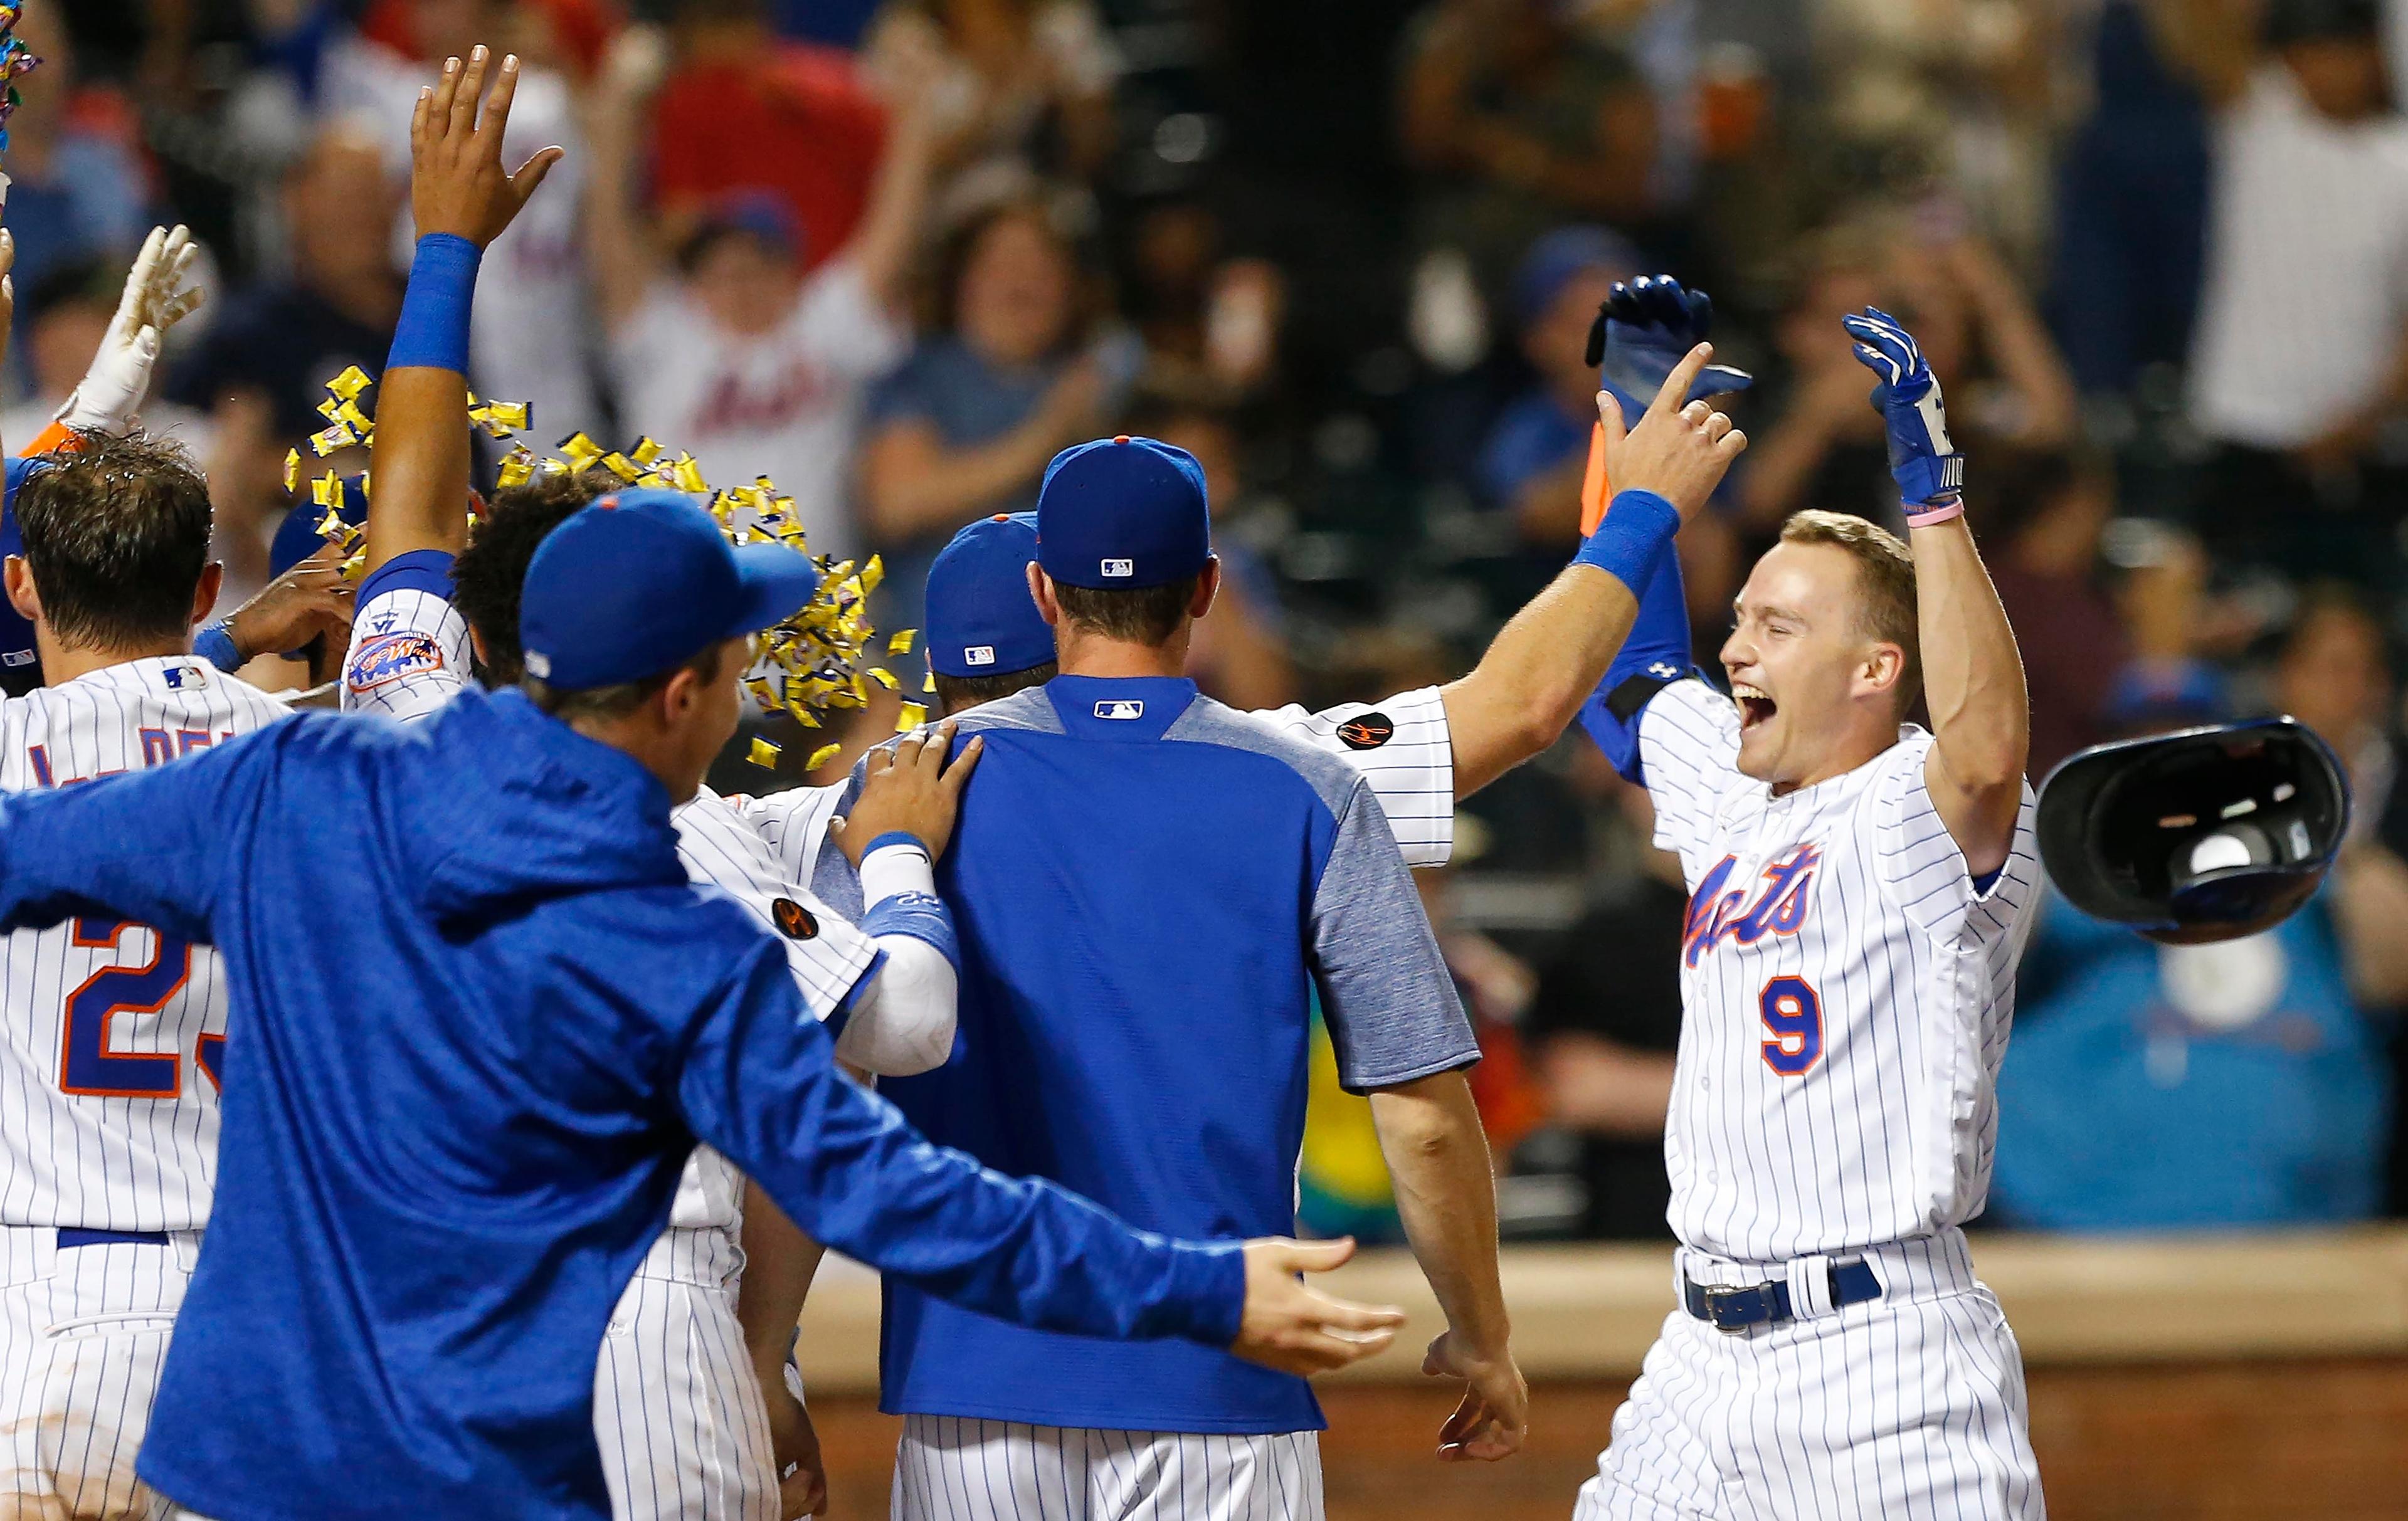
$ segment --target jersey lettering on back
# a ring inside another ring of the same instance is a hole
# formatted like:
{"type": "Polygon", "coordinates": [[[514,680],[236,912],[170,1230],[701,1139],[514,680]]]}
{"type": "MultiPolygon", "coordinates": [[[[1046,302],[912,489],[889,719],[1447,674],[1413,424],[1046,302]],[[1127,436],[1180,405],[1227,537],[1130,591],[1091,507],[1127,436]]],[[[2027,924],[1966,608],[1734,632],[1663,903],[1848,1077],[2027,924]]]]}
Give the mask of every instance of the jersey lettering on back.
{"type": "MultiPolygon", "coordinates": [[[[0,1191],[0,1224],[139,1231],[187,1229],[206,1226],[213,1189],[227,1008],[218,953],[142,924],[87,917],[0,938],[0,995],[7,1002],[0,1040],[0,1146],[9,1162],[0,1191]]],[[[0,787],[12,791],[72,785],[99,777],[166,764],[288,716],[284,704],[187,655],[133,661],[7,701],[0,719],[0,787]]]]}

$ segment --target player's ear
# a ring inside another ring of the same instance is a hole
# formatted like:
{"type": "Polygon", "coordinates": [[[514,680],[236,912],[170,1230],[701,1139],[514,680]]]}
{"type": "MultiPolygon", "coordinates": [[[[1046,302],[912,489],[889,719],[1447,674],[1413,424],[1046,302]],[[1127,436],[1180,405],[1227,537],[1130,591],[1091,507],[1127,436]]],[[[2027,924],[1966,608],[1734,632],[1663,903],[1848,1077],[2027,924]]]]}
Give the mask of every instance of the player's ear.
{"type": "Polygon", "coordinates": [[[1196,592],[1187,610],[1190,619],[1201,619],[1210,611],[1222,583],[1222,565],[1217,555],[1208,556],[1207,565],[1199,576],[1196,592]]]}
{"type": "Polygon", "coordinates": [[[217,603],[222,587],[223,567],[222,562],[211,561],[207,563],[195,586],[191,625],[197,628],[206,623],[217,603]]]}
{"type": "Polygon", "coordinates": [[[1054,582],[1037,562],[1031,561],[1025,567],[1026,580],[1032,596],[1042,619],[1049,626],[1058,630],[1063,624],[1063,615],[1054,593],[1054,582]]]}
{"type": "Polygon", "coordinates": [[[1860,695],[1886,695],[1894,692],[1905,670],[1904,652],[1897,644],[1885,642],[1870,645],[1860,667],[1857,684],[1860,695]]]}
{"type": "Polygon", "coordinates": [[[37,621],[41,615],[38,597],[27,562],[22,555],[10,555],[6,558],[5,573],[0,573],[10,607],[30,621],[37,621]]]}

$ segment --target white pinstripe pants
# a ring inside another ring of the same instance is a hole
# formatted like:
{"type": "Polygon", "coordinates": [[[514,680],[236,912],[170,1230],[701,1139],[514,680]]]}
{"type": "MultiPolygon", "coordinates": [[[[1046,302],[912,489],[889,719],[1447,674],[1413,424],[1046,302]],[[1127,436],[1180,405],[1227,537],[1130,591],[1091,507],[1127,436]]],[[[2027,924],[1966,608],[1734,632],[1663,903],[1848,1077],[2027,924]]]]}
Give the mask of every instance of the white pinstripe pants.
{"type": "Polygon", "coordinates": [[[175,1245],[117,1243],[57,1252],[53,1229],[12,1227],[0,1229],[0,1261],[6,1261],[0,1303],[0,1509],[7,1514],[95,1521],[165,1521],[171,1504],[136,1479],[134,1470],[178,1311],[197,1250],[197,1233],[182,1233],[175,1245]]]}
{"type": "Polygon", "coordinates": [[[1083,1429],[936,1415],[910,1415],[899,1443],[891,1506],[891,1521],[1083,1521],[1092,1516],[1122,1521],[1321,1521],[1324,1512],[1318,1434],[1311,1431],[1270,1435],[1193,1434],[1083,1429]]]}
{"type": "MultiPolygon", "coordinates": [[[[2045,1510],[2031,1446],[2020,1351],[1994,1296],[1973,1278],[1960,1232],[1933,1241],[1878,1248],[1868,1255],[1888,1291],[1884,1299],[1731,1336],[1677,1309],[1667,1320],[1627,1401],[1616,1413],[1598,1473],[1581,1489],[1574,1521],[1772,1521],[1776,1518],[1981,1518],[1985,1521],[2042,1521],[2045,1510]]],[[[1699,1283],[1760,1281],[1762,1269],[1710,1275],[1696,1254],[1681,1253],[1699,1283]]]]}
{"type": "Polygon", "coordinates": [[[764,1402],[734,1309],[742,1255],[717,1230],[671,1229],[629,1284],[612,1316],[596,1370],[595,1427],[616,1521],[779,1521],[780,1497],[764,1402]]]}

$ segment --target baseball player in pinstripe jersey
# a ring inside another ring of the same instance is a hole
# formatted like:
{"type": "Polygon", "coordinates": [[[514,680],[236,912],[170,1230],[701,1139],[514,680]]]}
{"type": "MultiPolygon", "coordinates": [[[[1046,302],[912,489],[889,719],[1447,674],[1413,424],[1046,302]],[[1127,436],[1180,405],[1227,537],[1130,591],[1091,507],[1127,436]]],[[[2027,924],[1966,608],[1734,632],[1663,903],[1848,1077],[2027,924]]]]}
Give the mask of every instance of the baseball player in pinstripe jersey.
{"type": "MultiPolygon", "coordinates": [[[[145,924],[85,917],[0,940],[0,1148],[8,1161],[0,1193],[0,1495],[25,1514],[160,1517],[166,1503],[136,1482],[133,1470],[172,1327],[211,1207],[227,1010],[218,954],[145,924]]],[[[47,685],[0,707],[0,791],[59,788],[104,775],[165,765],[288,716],[284,705],[192,654],[192,635],[216,596],[221,568],[206,561],[212,518],[205,481],[181,450],[140,438],[91,433],[30,478],[18,502],[23,552],[7,559],[7,599],[32,624],[47,685]]],[[[317,610],[264,601],[236,625],[255,648],[284,649],[316,633],[317,610]]]]}
{"type": "MultiPolygon", "coordinates": [[[[1912,545],[1860,519],[1813,511],[1795,516],[1742,587],[1722,658],[1733,697],[1692,678],[1669,508],[1627,489],[1614,497],[1604,528],[1625,539],[1624,573],[1645,593],[1633,635],[1583,717],[1603,750],[1654,798],[1657,845],[1678,852],[1692,892],[1680,968],[1684,1013],[1667,1140],[1678,1298],[1575,1511],[1580,1520],[1961,1514],[2035,1518],[2042,1514],[2017,1347],[1990,1292],[1974,1279],[1961,1226],[1983,1207],[1996,1124],[1993,1083],[2011,1021],[2014,968],[2037,882],[2026,761],[2028,710],[2017,647],[1962,517],[1963,461],[1949,440],[1939,389],[1910,335],[1879,310],[1845,320],[1856,356],[1874,372],[1912,545]],[[1904,722],[1919,693],[1929,704],[1931,733],[1904,722]]],[[[1645,426],[1622,438],[1617,409],[1604,405],[1609,472],[1619,485],[1645,426]]]]}
{"type": "MultiPolygon", "coordinates": [[[[491,99],[477,112],[489,62],[481,50],[464,65],[452,61],[415,143],[414,200],[423,239],[408,298],[444,340],[431,348],[397,349],[380,387],[366,567],[341,688],[344,708],[410,722],[435,712],[469,685],[472,667],[501,685],[522,674],[518,588],[536,550],[552,528],[601,495],[601,480],[546,478],[495,495],[475,547],[463,554],[469,467],[465,376],[467,322],[479,251],[506,226],[541,180],[542,157],[511,178],[498,157],[517,67],[505,58],[491,99]]],[[[632,1518],[704,1516],[768,1521],[781,1509],[771,1415],[800,1416],[778,1377],[787,1336],[756,1349],[738,1315],[738,1276],[748,1253],[767,1255],[746,1223],[744,1180],[723,1156],[700,1147],[686,1167],[669,1221],[614,1313],[596,1377],[596,1425],[616,1515],[632,1518]]],[[[808,1010],[838,1030],[838,1055],[860,1072],[910,1073],[939,1062],[953,1041],[954,973],[940,953],[908,933],[864,933],[785,878],[758,832],[707,788],[673,812],[681,859],[692,879],[724,890],[780,938],[808,1010]]],[[[865,844],[897,829],[939,851],[968,767],[943,767],[944,746],[910,744],[844,838],[865,844]]],[[[889,896],[925,888],[927,858],[891,846],[863,862],[889,896]]],[[[759,1229],[785,1225],[764,1198],[753,1208],[759,1229]]],[[[793,1497],[800,1507],[813,1502],[810,1473],[793,1497]]]]}

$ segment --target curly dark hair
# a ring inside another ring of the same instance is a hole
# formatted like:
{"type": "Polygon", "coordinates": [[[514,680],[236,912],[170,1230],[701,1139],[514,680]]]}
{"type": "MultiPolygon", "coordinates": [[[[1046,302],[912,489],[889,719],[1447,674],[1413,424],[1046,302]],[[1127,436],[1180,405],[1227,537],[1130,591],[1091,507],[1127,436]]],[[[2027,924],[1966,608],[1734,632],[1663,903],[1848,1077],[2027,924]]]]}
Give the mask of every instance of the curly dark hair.
{"type": "Polygon", "coordinates": [[[453,567],[453,605],[478,637],[483,676],[489,686],[517,685],[524,674],[519,628],[522,595],[526,571],[542,541],[567,518],[622,484],[615,477],[596,468],[576,474],[540,473],[524,483],[494,493],[453,567]]]}

